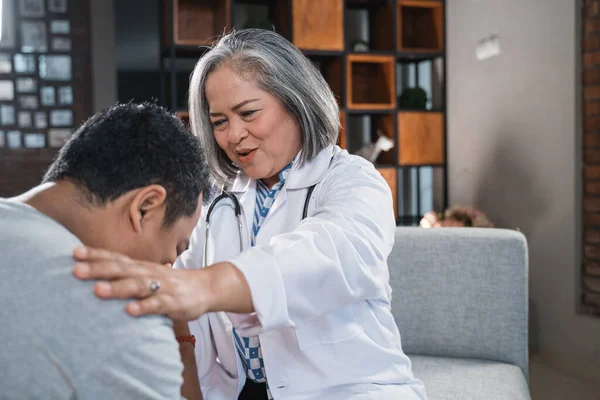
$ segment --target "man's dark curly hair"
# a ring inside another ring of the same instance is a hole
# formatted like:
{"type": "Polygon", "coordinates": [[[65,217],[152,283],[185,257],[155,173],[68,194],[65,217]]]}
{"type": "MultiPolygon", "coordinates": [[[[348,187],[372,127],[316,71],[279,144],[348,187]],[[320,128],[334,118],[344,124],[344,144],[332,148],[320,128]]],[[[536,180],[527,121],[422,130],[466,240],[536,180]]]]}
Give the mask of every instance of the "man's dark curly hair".
{"type": "Polygon", "coordinates": [[[73,134],[62,148],[44,176],[43,182],[55,182],[61,180],[70,180],[79,186],[94,205],[103,205],[135,189],[154,184],[162,185],[167,191],[165,220],[164,225],[168,226],[182,216],[192,216],[197,209],[199,193],[206,193],[209,186],[209,173],[204,154],[196,137],[190,134],[179,119],[165,109],[153,103],[140,103],[118,104],[91,117],[73,134]]]}

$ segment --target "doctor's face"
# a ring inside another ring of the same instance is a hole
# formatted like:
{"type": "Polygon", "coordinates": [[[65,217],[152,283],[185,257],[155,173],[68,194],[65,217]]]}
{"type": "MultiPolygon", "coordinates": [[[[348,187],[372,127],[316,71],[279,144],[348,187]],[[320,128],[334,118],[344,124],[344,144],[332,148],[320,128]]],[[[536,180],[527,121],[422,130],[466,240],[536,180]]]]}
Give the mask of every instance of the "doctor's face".
{"type": "Polygon", "coordinates": [[[224,150],[231,161],[238,166],[251,178],[260,179],[269,187],[279,181],[278,174],[295,156],[300,151],[302,144],[301,130],[297,122],[272,95],[259,88],[250,75],[243,77],[235,72],[229,66],[225,65],[208,75],[205,88],[214,135],[218,146],[224,150]]]}

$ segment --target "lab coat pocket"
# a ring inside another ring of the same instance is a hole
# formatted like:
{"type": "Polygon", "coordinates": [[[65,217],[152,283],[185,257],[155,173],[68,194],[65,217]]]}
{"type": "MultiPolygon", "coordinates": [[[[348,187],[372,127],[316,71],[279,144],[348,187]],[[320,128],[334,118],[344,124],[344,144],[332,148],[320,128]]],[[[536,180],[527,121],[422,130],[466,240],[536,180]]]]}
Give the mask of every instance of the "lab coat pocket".
{"type": "Polygon", "coordinates": [[[358,323],[351,305],[329,314],[315,318],[302,325],[294,328],[299,347],[302,351],[315,346],[322,345],[333,344],[348,340],[356,336],[364,331],[363,327],[358,323]]]}

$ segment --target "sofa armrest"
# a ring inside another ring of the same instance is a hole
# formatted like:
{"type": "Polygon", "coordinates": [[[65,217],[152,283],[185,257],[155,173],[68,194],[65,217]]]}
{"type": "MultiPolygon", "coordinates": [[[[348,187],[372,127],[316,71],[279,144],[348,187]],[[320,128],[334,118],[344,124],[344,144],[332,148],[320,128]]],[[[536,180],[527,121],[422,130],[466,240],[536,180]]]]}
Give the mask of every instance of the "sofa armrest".
{"type": "Polygon", "coordinates": [[[438,228],[430,229],[406,227],[397,227],[394,248],[389,258],[390,282],[392,289],[392,310],[402,336],[403,349],[408,354],[484,359],[510,363],[519,366],[527,378],[528,374],[528,257],[526,239],[521,233],[509,230],[485,228],[438,228]]]}

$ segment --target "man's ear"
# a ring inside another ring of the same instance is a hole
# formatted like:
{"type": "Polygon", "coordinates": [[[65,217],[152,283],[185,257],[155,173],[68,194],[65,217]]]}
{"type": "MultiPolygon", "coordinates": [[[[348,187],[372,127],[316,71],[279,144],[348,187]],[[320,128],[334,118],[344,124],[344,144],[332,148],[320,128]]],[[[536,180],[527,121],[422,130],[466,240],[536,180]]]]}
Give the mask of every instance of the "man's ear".
{"type": "Polygon", "coordinates": [[[166,207],[166,191],[164,187],[160,185],[151,185],[141,188],[133,198],[129,207],[129,215],[130,221],[135,232],[140,233],[142,230],[144,224],[150,221],[155,220],[162,224],[166,207]]]}

